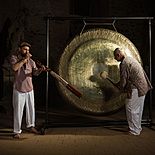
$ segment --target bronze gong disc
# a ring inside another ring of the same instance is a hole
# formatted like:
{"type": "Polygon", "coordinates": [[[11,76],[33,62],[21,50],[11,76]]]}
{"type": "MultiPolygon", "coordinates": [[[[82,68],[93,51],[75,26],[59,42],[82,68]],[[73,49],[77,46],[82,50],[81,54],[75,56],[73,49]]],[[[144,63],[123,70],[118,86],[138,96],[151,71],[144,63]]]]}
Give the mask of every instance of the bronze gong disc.
{"type": "Polygon", "coordinates": [[[85,112],[95,115],[103,115],[101,114],[107,115],[112,112],[119,110],[125,104],[126,94],[121,94],[118,89],[114,87],[107,79],[101,79],[99,75],[101,71],[105,71],[108,73],[108,77],[114,82],[118,82],[120,73],[119,68],[119,63],[114,59],[113,52],[115,48],[120,47],[124,49],[127,55],[131,56],[135,58],[142,64],[142,62],[138,51],[131,41],[121,34],[117,32],[111,30],[105,29],[92,29],[74,38],[65,49],[59,60],[59,75],[67,81],[74,87],[78,90],[83,93],[82,98],[78,98],[68,90],[65,86],[58,82],[58,87],[61,93],[67,102],[79,109],[85,112]]]}

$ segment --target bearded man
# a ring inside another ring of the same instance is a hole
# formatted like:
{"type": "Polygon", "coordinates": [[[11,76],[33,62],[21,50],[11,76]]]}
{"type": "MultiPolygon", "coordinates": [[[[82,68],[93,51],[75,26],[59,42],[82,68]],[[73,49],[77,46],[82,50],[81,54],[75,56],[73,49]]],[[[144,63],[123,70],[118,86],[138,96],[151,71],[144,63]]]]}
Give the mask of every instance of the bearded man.
{"type": "Polygon", "coordinates": [[[41,73],[41,72],[46,70],[45,66],[43,65],[38,69],[35,63],[31,58],[32,56],[30,53],[30,49],[31,45],[30,44],[26,42],[22,42],[19,47],[19,51],[18,55],[12,55],[10,59],[11,68],[13,69],[14,73],[13,93],[13,101],[14,121],[14,138],[20,138],[20,135],[22,131],[21,128],[22,119],[24,106],[26,107],[26,120],[27,128],[29,128],[30,132],[36,133],[39,134],[39,130],[38,132],[34,127],[35,127],[35,118],[34,99],[34,93],[32,79],[32,75],[37,76],[41,73]]]}

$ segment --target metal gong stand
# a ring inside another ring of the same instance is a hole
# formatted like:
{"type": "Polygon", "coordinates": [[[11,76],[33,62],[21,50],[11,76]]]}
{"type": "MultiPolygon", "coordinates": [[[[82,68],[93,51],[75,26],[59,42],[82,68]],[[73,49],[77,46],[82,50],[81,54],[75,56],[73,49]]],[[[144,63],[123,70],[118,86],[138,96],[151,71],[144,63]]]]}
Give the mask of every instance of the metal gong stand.
{"type": "MultiPolygon", "coordinates": [[[[149,22],[149,27],[148,25],[149,33],[149,61],[150,59],[149,65],[150,69],[149,72],[150,72],[149,76],[151,83],[152,81],[152,63],[151,40],[151,19],[152,21],[153,17],[102,17],[104,18],[100,17],[45,17],[46,21],[46,41],[47,63],[47,67],[49,67],[50,43],[50,21],[73,21],[73,20],[76,21],[80,20],[84,21],[84,24],[84,25],[80,34],[82,33],[86,25],[108,25],[112,25],[115,30],[116,31],[117,31],[115,25],[114,25],[116,20],[148,20],[149,22]],[[93,20],[97,21],[108,20],[113,20],[113,23],[86,23],[85,21],[87,20],[93,20]]],[[[75,123],[69,122],[64,123],[60,122],[55,122],[49,121],[49,113],[48,109],[49,99],[49,74],[47,71],[46,84],[46,100],[45,123],[43,127],[41,129],[41,134],[43,134],[45,133],[45,129],[49,127],[58,127],[71,126],[69,127],[76,126],[96,126],[111,125],[115,124],[116,125],[123,124],[127,124],[127,121],[125,120],[108,120],[96,121],[90,122],[92,121],[84,122],[79,122],[75,123]]],[[[144,120],[142,120],[142,125],[146,125],[150,126],[154,125],[152,123],[152,89],[149,93],[149,114],[148,119],[144,120]]]]}

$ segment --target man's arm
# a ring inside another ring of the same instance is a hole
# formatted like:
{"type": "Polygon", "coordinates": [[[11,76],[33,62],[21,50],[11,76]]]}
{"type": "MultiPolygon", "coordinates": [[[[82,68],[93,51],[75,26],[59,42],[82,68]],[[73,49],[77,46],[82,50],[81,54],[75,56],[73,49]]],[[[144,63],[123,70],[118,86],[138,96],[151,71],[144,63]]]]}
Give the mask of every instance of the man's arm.
{"type": "Polygon", "coordinates": [[[127,63],[123,64],[121,64],[120,75],[120,92],[124,93],[125,91],[126,93],[126,87],[128,83],[129,75],[129,68],[127,63]]]}
{"type": "Polygon", "coordinates": [[[23,66],[23,64],[27,62],[27,60],[26,59],[22,59],[22,60],[14,64],[12,67],[13,70],[16,71],[23,66]]]}
{"type": "Polygon", "coordinates": [[[42,68],[40,68],[36,70],[35,69],[34,75],[37,76],[41,73],[41,72],[46,70],[46,68],[43,64],[41,67],[42,68]]]}
{"type": "Polygon", "coordinates": [[[16,71],[23,66],[23,63],[24,65],[27,61],[32,55],[29,53],[27,54],[25,55],[27,56],[23,57],[25,58],[20,61],[14,64],[12,67],[13,70],[16,71]]]}

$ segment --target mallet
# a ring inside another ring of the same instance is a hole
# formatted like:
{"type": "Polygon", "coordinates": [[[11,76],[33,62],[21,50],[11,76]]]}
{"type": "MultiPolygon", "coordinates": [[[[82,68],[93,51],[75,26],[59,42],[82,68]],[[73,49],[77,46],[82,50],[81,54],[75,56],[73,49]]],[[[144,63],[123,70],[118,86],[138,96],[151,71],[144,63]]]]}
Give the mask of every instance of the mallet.
{"type": "MultiPolygon", "coordinates": [[[[108,80],[114,85],[114,82],[110,79],[108,77],[108,73],[105,71],[104,71],[100,73],[100,77],[103,79],[107,79],[108,80]]],[[[117,85],[116,87],[119,89],[120,89],[117,85]]]]}

